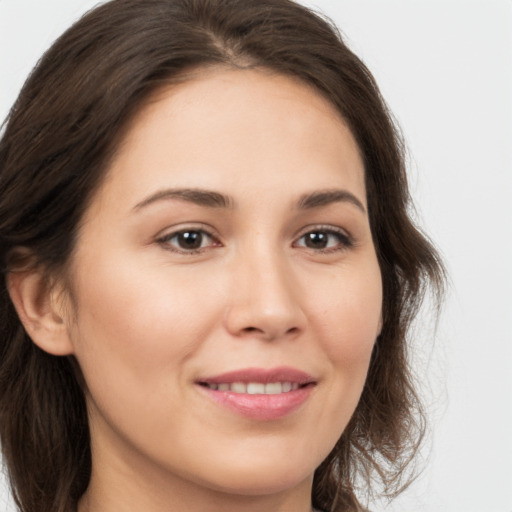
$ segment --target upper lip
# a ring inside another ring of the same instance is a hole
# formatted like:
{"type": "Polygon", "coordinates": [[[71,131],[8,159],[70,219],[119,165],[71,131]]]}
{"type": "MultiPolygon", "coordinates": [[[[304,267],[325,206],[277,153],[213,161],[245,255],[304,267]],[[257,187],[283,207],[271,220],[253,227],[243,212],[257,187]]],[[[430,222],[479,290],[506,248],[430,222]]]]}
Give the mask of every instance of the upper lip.
{"type": "Polygon", "coordinates": [[[303,371],[290,367],[282,367],[268,369],[251,367],[251,368],[240,369],[212,376],[197,379],[198,383],[216,384],[241,382],[246,383],[254,382],[263,384],[279,382],[289,382],[301,385],[317,382],[315,378],[303,371]]]}

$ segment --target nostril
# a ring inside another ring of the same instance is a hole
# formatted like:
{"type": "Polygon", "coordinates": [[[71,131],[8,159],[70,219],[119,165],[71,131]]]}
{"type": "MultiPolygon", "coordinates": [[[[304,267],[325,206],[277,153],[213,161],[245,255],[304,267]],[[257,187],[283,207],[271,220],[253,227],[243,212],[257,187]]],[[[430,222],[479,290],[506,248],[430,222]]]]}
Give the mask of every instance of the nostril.
{"type": "Polygon", "coordinates": [[[279,330],[275,330],[271,328],[267,329],[250,326],[247,327],[243,328],[240,334],[247,335],[255,335],[262,336],[266,339],[274,339],[284,334],[286,336],[294,336],[301,331],[299,327],[292,327],[284,331],[281,331],[280,335],[279,330]]]}

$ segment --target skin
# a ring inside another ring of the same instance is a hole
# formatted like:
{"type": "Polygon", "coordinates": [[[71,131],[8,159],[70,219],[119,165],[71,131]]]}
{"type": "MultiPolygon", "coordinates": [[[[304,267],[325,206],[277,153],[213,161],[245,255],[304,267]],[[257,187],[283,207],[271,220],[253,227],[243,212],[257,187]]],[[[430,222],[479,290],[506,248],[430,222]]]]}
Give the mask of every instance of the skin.
{"type": "MultiPolygon", "coordinates": [[[[33,336],[48,352],[75,355],[86,381],[92,443],[93,467],[91,483],[78,512],[151,511],[223,512],[236,511],[309,512],[313,471],[329,453],[351,417],[363,389],[373,345],[380,329],[382,300],[381,277],[368,222],[363,162],[352,134],[330,103],[301,82],[260,70],[203,70],[193,79],[160,91],[133,121],[104,181],[85,214],[69,269],[72,301],[52,300],[52,320],[62,326],[50,343],[33,336]],[[278,420],[260,421],[248,418],[213,402],[196,383],[198,378],[248,367],[271,368],[286,365],[313,375],[316,384],[308,399],[298,409],[278,420]],[[161,191],[201,189],[229,196],[228,206],[211,206],[161,191]],[[199,251],[183,248],[176,233],[186,229],[204,233],[199,251]],[[299,207],[305,195],[333,190],[344,191],[317,204],[299,207]],[[327,247],[309,246],[307,233],[327,240],[327,247]]],[[[20,289],[30,290],[30,279],[20,289]]]]}

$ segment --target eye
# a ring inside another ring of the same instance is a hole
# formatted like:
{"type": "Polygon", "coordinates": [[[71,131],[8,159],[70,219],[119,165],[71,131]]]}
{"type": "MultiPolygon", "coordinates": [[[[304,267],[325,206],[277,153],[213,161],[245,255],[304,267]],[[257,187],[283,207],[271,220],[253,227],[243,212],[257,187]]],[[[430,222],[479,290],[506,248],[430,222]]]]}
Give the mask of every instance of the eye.
{"type": "Polygon", "coordinates": [[[320,229],[311,230],[301,236],[298,240],[295,245],[299,247],[303,247],[323,252],[331,252],[340,251],[352,246],[353,244],[350,236],[343,232],[330,228],[318,228],[320,229]]]}
{"type": "Polygon", "coordinates": [[[176,252],[189,253],[196,253],[209,247],[220,246],[219,242],[211,235],[204,230],[200,229],[185,229],[168,234],[158,239],[157,241],[168,249],[176,252]]]}

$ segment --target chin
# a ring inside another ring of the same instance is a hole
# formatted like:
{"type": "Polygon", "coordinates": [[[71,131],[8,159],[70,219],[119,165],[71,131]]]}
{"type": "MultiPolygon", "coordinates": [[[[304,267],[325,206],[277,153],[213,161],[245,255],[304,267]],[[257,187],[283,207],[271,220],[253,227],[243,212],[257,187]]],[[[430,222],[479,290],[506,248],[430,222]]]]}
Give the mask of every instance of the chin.
{"type": "Polygon", "coordinates": [[[308,464],[303,461],[300,465],[291,459],[277,461],[269,458],[265,463],[257,463],[248,455],[243,461],[239,461],[238,464],[221,464],[207,473],[210,477],[207,486],[215,490],[229,494],[246,495],[262,495],[277,494],[296,487],[307,481],[311,481],[316,467],[315,463],[308,464]],[[215,475],[215,479],[211,479],[211,475],[215,475]]]}
{"type": "Polygon", "coordinates": [[[277,474],[263,475],[255,475],[253,472],[253,476],[239,476],[235,479],[225,483],[227,485],[213,485],[212,488],[223,493],[244,496],[258,496],[278,494],[297,487],[301,484],[306,481],[312,480],[313,475],[301,475],[301,477],[292,478],[288,475],[277,474]]]}

